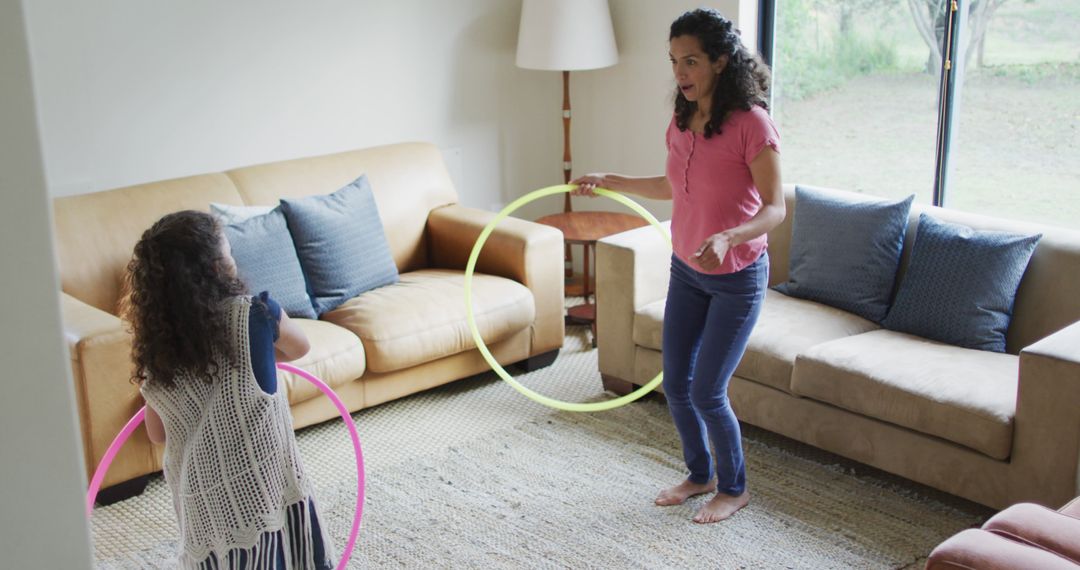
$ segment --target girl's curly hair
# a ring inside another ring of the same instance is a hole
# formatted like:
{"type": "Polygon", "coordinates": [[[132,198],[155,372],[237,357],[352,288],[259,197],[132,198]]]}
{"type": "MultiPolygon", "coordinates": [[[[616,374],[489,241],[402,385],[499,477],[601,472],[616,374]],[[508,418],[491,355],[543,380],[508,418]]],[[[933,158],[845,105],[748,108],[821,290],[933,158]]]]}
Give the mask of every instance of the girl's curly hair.
{"type": "MultiPolygon", "coordinates": [[[[754,104],[767,109],[771,78],[769,67],[758,54],[750,51],[742,43],[738,31],[731,22],[714,9],[701,8],[685,13],[673,22],[670,29],[669,41],[679,36],[692,36],[698,39],[703,50],[711,62],[715,63],[722,55],[728,55],[728,63],[719,75],[712,97],[711,116],[704,128],[704,136],[708,138],[721,132],[721,126],[728,113],[736,109],[749,110],[754,104]]],[[[676,86],[675,107],[676,125],[682,132],[688,128],[692,115],[697,109],[697,103],[688,101],[676,86]]]]}
{"type": "Polygon", "coordinates": [[[188,210],[166,215],[143,233],[128,264],[125,284],[128,293],[123,300],[122,312],[133,332],[132,356],[135,365],[132,380],[137,383],[148,381],[174,387],[176,375],[181,371],[209,379],[224,365],[235,357],[236,347],[228,329],[228,299],[245,292],[245,285],[235,277],[221,251],[224,236],[217,220],[207,213],[188,210]]]}

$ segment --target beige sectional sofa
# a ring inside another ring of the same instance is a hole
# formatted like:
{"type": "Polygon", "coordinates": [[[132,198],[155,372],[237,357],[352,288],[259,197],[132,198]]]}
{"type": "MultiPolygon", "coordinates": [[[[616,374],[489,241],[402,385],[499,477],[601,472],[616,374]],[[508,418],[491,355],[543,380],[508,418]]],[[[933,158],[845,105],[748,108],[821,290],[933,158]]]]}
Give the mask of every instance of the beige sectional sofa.
{"type": "MultiPolygon", "coordinates": [[[[131,382],[130,337],[116,314],[124,271],[139,235],[163,214],[184,209],[207,211],[211,202],[235,205],[276,205],[279,198],[331,193],[366,172],[370,181],[392,255],[400,274],[400,283],[365,292],[317,320],[296,320],[311,340],[312,352],[294,364],[319,376],[337,392],[350,410],[358,410],[485,371],[489,367],[475,348],[466,322],[463,270],[476,237],[495,214],[460,205],[439,150],[431,144],[407,143],[260,165],[54,200],[55,236],[62,290],[62,317],[71,356],[88,475],[100,459],[113,438],[143,403],[131,382]]],[[[563,342],[563,240],[559,230],[511,217],[500,223],[488,241],[477,263],[473,294],[478,329],[498,362],[533,368],[552,363],[563,342]]],[[[119,454],[103,483],[106,488],[160,470],[160,455],[140,429],[119,454]]],[[[305,380],[280,372],[298,428],[337,416],[336,408],[305,380]]]]}
{"type": "MultiPolygon", "coordinates": [[[[1056,508],[1080,492],[1080,232],[1071,231],[916,205],[912,209],[901,274],[913,241],[919,213],[927,212],[942,220],[987,229],[1043,234],[1021,283],[1007,337],[1006,354],[966,349],[888,330],[868,320],[825,305],[790,297],[770,289],[759,321],[730,386],[731,402],[742,421],[998,509],[1023,500],[1056,508]]],[[[671,252],[648,227],[605,238],[598,243],[596,257],[599,366],[606,386],[620,393],[648,382],[661,368],[661,331],[671,252]]],[[[785,187],[789,216],[770,233],[771,286],[787,280],[793,214],[798,210],[793,186],[785,187]]]]}

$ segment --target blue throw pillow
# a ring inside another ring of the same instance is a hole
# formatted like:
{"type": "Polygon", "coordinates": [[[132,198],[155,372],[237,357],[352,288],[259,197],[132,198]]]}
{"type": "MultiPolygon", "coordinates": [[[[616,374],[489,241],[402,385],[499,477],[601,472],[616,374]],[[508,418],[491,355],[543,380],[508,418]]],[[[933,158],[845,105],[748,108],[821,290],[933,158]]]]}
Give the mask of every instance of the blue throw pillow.
{"type": "Polygon", "coordinates": [[[819,302],[856,314],[879,324],[887,313],[901,256],[913,195],[899,201],[890,201],[798,186],[789,261],[789,280],[774,288],[787,295],[819,302]]]}
{"type": "Polygon", "coordinates": [[[921,214],[908,269],[902,281],[894,304],[883,324],[886,328],[964,347],[999,352],[1005,352],[1006,337],[1017,289],[1041,234],[1025,235],[996,231],[978,231],[965,226],[940,221],[926,214],[921,214]]]}
{"type": "Polygon", "coordinates": [[[315,319],[316,315],[291,235],[281,208],[277,207],[266,214],[250,217],[240,222],[222,226],[230,244],[238,275],[251,292],[268,291],[290,317],[315,319]]]}
{"type": "Polygon", "coordinates": [[[274,210],[277,206],[262,206],[258,205],[250,206],[240,206],[213,202],[209,205],[211,214],[218,218],[222,224],[236,224],[244,221],[252,217],[269,213],[274,210]]]}
{"type": "Polygon", "coordinates": [[[369,182],[365,175],[332,194],[293,199],[282,199],[281,203],[303,270],[311,289],[316,312],[321,315],[363,292],[398,281],[398,272],[390,251],[369,182]]]}

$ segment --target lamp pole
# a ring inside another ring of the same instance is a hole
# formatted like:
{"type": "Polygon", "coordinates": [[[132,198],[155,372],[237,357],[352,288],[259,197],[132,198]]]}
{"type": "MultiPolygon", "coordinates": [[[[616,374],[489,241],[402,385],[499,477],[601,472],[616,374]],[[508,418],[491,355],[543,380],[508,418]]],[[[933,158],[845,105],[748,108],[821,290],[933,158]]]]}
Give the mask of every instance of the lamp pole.
{"type": "MultiPolygon", "coordinates": [[[[563,123],[564,145],[563,160],[564,182],[567,185],[570,181],[572,176],[572,168],[570,138],[571,112],[569,85],[569,71],[565,69],[562,73],[563,96],[562,117],[563,123]]],[[[564,212],[571,212],[571,200],[568,192],[564,196],[564,212]]]]}
{"type": "MultiPolygon", "coordinates": [[[[568,184],[572,176],[572,165],[570,139],[571,111],[569,88],[569,70],[562,70],[563,97],[562,114],[564,141],[563,159],[564,184],[568,184]]],[[[564,275],[568,281],[573,275],[573,257],[570,244],[564,245],[564,275]]],[[[564,193],[564,214],[572,211],[571,197],[569,193],[564,193]]]]}

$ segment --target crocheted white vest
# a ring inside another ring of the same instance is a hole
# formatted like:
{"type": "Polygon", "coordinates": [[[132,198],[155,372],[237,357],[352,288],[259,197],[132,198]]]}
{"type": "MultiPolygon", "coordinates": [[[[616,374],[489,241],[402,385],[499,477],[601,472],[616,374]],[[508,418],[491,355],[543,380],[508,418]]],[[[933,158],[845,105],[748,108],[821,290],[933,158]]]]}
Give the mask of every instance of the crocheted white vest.
{"type": "Polygon", "coordinates": [[[210,381],[186,372],[177,374],[174,388],[146,381],[141,390],[146,400],[161,417],[166,433],[163,471],[172,493],[180,531],[180,563],[183,568],[202,568],[212,553],[216,562],[211,567],[228,567],[229,551],[247,551],[248,567],[263,567],[258,561],[271,562],[280,541],[284,548],[287,567],[313,568],[310,519],[304,507],[312,495],[297,452],[288,401],[283,386],[273,396],[261,391],[251,366],[248,327],[251,298],[238,296],[230,305],[229,320],[236,357],[232,363],[220,357],[221,369],[210,381]],[[276,533],[268,539],[263,533],[276,533]]]}

